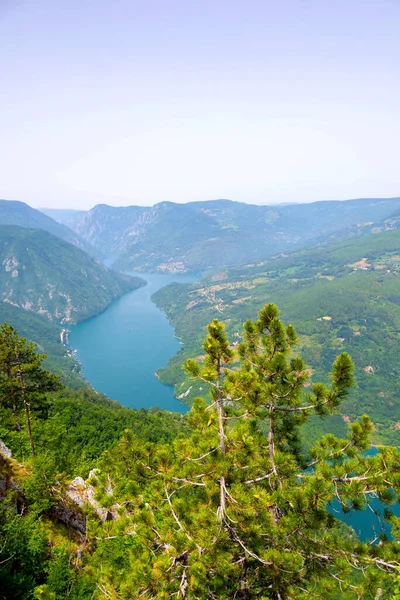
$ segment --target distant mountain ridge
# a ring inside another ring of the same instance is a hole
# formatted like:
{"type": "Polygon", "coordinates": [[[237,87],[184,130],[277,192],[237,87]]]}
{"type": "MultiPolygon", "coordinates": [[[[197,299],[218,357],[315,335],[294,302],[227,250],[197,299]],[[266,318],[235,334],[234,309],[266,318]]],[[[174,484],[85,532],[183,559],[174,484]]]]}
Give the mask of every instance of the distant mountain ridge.
{"type": "Polygon", "coordinates": [[[40,208],[40,212],[46,215],[52,219],[64,225],[73,230],[76,225],[87,211],[86,210],[72,209],[62,209],[40,208]]]}
{"type": "Polygon", "coordinates": [[[345,238],[370,233],[374,224],[382,223],[400,211],[400,198],[379,199],[367,198],[344,201],[326,201],[307,204],[255,205],[227,200],[216,200],[178,204],[171,202],[162,202],[151,207],[136,206],[116,207],[101,204],[74,217],[72,224],[70,211],[51,210],[49,214],[62,222],[69,222],[76,233],[92,245],[114,257],[113,267],[122,270],[134,270],[168,272],[193,272],[252,262],[257,262],[277,253],[292,251],[323,242],[331,237],[345,238]]]}
{"type": "Polygon", "coordinates": [[[0,225],[15,225],[28,228],[41,229],[50,233],[78,247],[92,255],[99,257],[99,250],[97,250],[64,223],[55,220],[41,211],[33,208],[23,202],[11,200],[0,200],[0,225]]]}

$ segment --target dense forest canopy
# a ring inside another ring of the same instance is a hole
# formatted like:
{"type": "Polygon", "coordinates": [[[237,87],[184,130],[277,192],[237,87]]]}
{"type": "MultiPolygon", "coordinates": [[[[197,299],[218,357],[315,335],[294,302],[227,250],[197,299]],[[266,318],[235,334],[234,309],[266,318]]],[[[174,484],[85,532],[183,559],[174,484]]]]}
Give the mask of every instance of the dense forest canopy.
{"type": "MultiPolygon", "coordinates": [[[[232,346],[220,321],[211,321],[200,358],[186,360],[185,369],[190,378],[200,380],[211,395],[196,399],[188,417],[159,412],[129,411],[87,390],[51,392],[46,411],[32,412],[32,433],[37,457],[29,458],[27,429],[19,415],[22,407],[7,400],[7,392],[1,395],[1,434],[15,453],[11,459],[4,446],[0,458],[1,507],[0,520],[0,589],[7,600],[18,598],[79,599],[254,598],[291,599],[394,598],[400,559],[398,543],[378,531],[375,539],[363,544],[352,530],[335,517],[331,503],[338,502],[344,512],[367,510],[373,496],[388,507],[385,516],[393,525],[392,534],[398,536],[398,523],[389,510],[400,494],[400,456],[397,448],[383,447],[373,456],[365,455],[373,425],[366,415],[350,425],[345,438],[327,434],[306,451],[301,442],[300,431],[312,414],[318,418],[338,411],[353,382],[353,364],[349,355],[341,352],[334,361],[329,385],[310,381],[309,370],[301,357],[292,353],[298,339],[294,327],[282,324],[276,306],[266,304],[255,321],[246,321],[239,346],[232,346]]],[[[10,336],[1,337],[0,370],[7,384],[6,360],[10,336]]],[[[24,361],[18,368],[24,377],[24,361]]]]}

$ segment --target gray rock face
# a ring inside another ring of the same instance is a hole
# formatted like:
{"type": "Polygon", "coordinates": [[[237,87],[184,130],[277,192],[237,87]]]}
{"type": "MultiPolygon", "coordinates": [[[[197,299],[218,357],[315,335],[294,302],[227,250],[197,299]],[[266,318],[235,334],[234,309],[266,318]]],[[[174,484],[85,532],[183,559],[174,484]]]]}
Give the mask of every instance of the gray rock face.
{"type": "Polygon", "coordinates": [[[80,510],[73,506],[69,506],[66,502],[63,501],[52,507],[51,512],[59,521],[81,533],[84,534],[86,529],[86,519],[84,515],[80,510]]]}
{"type": "Polygon", "coordinates": [[[0,454],[4,457],[8,459],[12,457],[12,451],[6,446],[2,440],[0,440],[0,454]]]}
{"type": "MultiPolygon", "coordinates": [[[[7,460],[12,457],[12,453],[10,449],[0,440],[0,467],[7,464],[7,460]]],[[[0,468],[0,497],[4,496],[8,488],[8,482],[7,469],[0,468]]]]}
{"type": "Polygon", "coordinates": [[[10,499],[12,499],[12,508],[13,514],[18,514],[20,511],[20,504],[24,495],[24,491],[14,480],[12,476],[12,465],[8,462],[12,457],[12,452],[0,439],[0,500],[6,496],[6,494],[10,494],[10,499]]]}
{"type": "MultiPolygon", "coordinates": [[[[86,504],[88,504],[94,509],[98,516],[103,521],[114,520],[117,516],[116,510],[114,508],[110,510],[101,506],[95,498],[96,491],[94,487],[86,482],[82,477],[77,477],[71,481],[66,490],[67,497],[76,505],[81,508],[86,504]]],[[[96,475],[99,471],[98,469],[93,469],[89,475],[89,480],[96,475]]],[[[110,495],[112,494],[111,482],[109,482],[107,489],[107,494],[110,495]]]]}

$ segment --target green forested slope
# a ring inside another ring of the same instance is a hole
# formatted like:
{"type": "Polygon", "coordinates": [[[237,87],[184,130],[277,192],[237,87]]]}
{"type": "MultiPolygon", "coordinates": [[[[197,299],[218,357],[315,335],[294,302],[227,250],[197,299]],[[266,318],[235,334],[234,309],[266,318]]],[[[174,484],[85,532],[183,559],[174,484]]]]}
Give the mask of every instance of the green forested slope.
{"type": "MultiPolygon", "coordinates": [[[[97,514],[87,510],[83,499],[80,505],[66,494],[68,481],[77,476],[87,478],[91,469],[98,464],[102,454],[111,450],[125,432],[134,432],[135,437],[144,448],[149,443],[170,443],[179,434],[186,435],[186,419],[184,415],[160,411],[130,410],[88,388],[79,391],[66,388],[56,392],[44,392],[40,386],[33,385],[31,364],[24,361],[33,351],[21,341],[3,334],[9,327],[3,326],[0,343],[0,596],[6,600],[29,600],[43,598],[51,600],[94,598],[96,584],[91,567],[79,584],[77,580],[82,564],[79,557],[93,551],[97,540],[83,536],[86,521],[97,514]],[[30,441],[29,430],[33,433],[34,447],[30,441]],[[21,362],[15,360],[17,346],[21,362]]],[[[93,496],[92,505],[97,506],[93,496]]]]}
{"type": "MultiPolygon", "coordinates": [[[[120,438],[126,429],[132,429],[138,439],[155,442],[169,442],[179,433],[186,432],[186,418],[181,413],[171,413],[156,409],[149,411],[144,409],[138,410],[125,407],[90,388],[75,390],[66,387],[60,391],[49,395],[50,409],[46,419],[42,419],[33,413],[31,419],[37,455],[48,455],[50,462],[69,476],[81,475],[87,478],[89,472],[96,464],[103,451],[110,449],[120,438]]],[[[29,441],[25,426],[19,431],[15,431],[15,421],[11,410],[2,408],[0,403],[0,438],[13,452],[14,457],[22,461],[30,456],[29,441]]]]}
{"type": "Polygon", "coordinates": [[[299,350],[318,378],[325,378],[333,359],[340,351],[348,351],[355,361],[357,385],[343,405],[343,416],[327,423],[325,427],[343,431],[347,422],[365,412],[369,413],[377,428],[373,438],[378,442],[397,443],[400,420],[400,369],[398,359],[400,352],[400,231],[396,230],[347,241],[285,257],[280,257],[257,265],[219,272],[205,283],[185,285],[174,284],[156,293],[153,299],[167,314],[176,328],[177,334],[184,342],[184,348],[160,374],[163,382],[178,383],[176,390],[178,396],[187,393],[182,399],[190,403],[198,388],[186,380],[179,366],[185,356],[200,354],[202,333],[205,324],[216,316],[226,323],[234,343],[239,342],[240,326],[246,315],[254,316],[265,302],[272,301],[279,305],[285,320],[296,324],[300,339],[299,350]]]}
{"type": "Polygon", "coordinates": [[[42,230],[2,225],[0,229],[0,300],[9,304],[46,317],[58,323],[74,323],[99,313],[114,299],[126,291],[141,286],[144,282],[137,278],[124,277],[108,269],[78,248],[42,230]]]}
{"type": "Polygon", "coordinates": [[[80,365],[74,357],[72,351],[64,346],[61,340],[62,328],[58,325],[41,316],[6,303],[2,302],[0,305],[0,324],[7,322],[17,329],[20,335],[37,344],[38,349],[41,353],[46,352],[47,357],[44,363],[45,367],[56,374],[61,376],[63,383],[73,388],[85,387],[88,385],[80,374],[80,365]]]}

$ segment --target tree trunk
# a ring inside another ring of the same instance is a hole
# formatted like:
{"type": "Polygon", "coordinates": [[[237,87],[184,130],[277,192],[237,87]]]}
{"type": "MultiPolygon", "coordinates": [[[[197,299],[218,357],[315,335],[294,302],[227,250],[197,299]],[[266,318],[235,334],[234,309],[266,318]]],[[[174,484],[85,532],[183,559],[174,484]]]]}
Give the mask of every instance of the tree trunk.
{"type": "Polygon", "coordinates": [[[20,360],[17,348],[15,348],[16,359],[18,367],[17,376],[20,382],[23,399],[25,410],[27,427],[29,435],[32,456],[35,457],[35,451],[34,444],[31,427],[30,417],[29,404],[27,401],[26,393],[26,389],[22,373],[20,360]]]}
{"type": "MultiPolygon", "coordinates": [[[[217,371],[217,379],[216,388],[217,396],[216,401],[218,414],[219,428],[219,445],[222,456],[225,454],[225,442],[224,425],[223,404],[221,392],[221,369],[220,360],[218,360],[217,371]]],[[[220,479],[220,505],[217,512],[219,518],[222,522],[224,519],[225,512],[226,506],[226,490],[225,477],[222,475],[220,479]]]]}
{"type": "MultiPolygon", "coordinates": [[[[272,415],[269,419],[268,447],[269,451],[269,455],[271,462],[272,471],[275,476],[279,476],[276,468],[275,459],[275,426],[274,421],[272,415]]],[[[272,505],[270,510],[276,524],[280,517],[280,513],[277,505],[272,505]]],[[[272,410],[272,406],[270,404],[270,410],[272,410]]]]}

